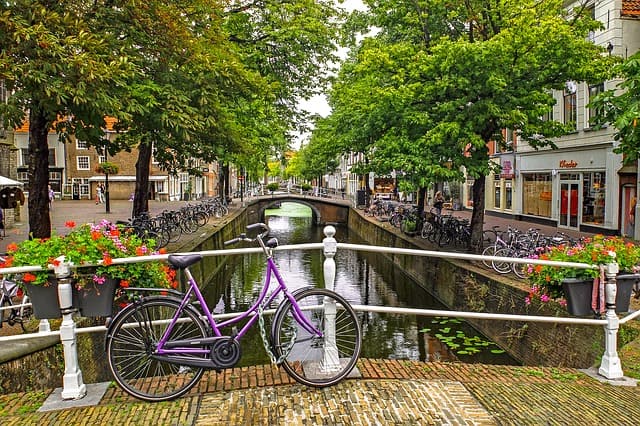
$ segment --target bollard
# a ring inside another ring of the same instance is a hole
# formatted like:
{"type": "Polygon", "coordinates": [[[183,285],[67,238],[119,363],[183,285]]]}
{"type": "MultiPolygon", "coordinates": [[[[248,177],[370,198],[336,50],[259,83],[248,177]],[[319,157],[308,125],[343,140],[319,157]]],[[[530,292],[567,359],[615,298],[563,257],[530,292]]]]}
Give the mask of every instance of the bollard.
{"type": "MultiPolygon", "coordinates": [[[[325,372],[341,370],[339,355],[336,343],[335,330],[335,324],[337,308],[334,301],[325,300],[324,304],[325,316],[325,325],[324,329],[325,339],[325,347],[321,370],[325,372]]],[[[334,291],[335,285],[336,267],[334,257],[337,251],[337,242],[334,237],[337,230],[332,226],[326,226],[323,231],[326,237],[323,239],[325,260],[323,266],[325,288],[334,291]]]]}
{"type": "Polygon", "coordinates": [[[605,305],[606,309],[605,318],[608,322],[605,326],[605,350],[598,373],[608,379],[618,379],[623,377],[623,372],[621,368],[621,363],[617,351],[617,335],[619,327],[619,320],[615,310],[616,306],[615,304],[617,289],[616,278],[619,268],[617,263],[611,263],[606,265],[605,272],[606,276],[605,293],[605,305]]]}
{"type": "Polygon", "coordinates": [[[80,399],[86,395],[86,386],[83,382],[82,373],[79,367],[77,352],[77,348],[75,324],[73,320],[72,316],[75,311],[73,307],[72,292],[69,263],[65,261],[64,255],[57,259],[59,263],[54,266],[54,271],[58,281],[58,296],[63,320],[60,327],[60,336],[63,347],[64,354],[65,370],[63,378],[63,389],[61,394],[62,400],[80,399]]]}

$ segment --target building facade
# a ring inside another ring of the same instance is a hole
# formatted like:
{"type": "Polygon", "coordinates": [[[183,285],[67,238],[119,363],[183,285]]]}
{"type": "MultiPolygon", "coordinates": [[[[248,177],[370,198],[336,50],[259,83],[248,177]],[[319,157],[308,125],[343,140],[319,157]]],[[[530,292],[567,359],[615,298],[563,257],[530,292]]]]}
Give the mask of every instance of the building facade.
{"type": "MultiPolygon", "coordinates": [[[[491,160],[501,164],[502,173],[498,176],[492,176],[487,179],[487,194],[486,205],[489,212],[508,214],[520,219],[556,225],[560,228],[588,230],[592,232],[630,234],[628,209],[631,198],[636,194],[636,167],[623,167],[621,154],[615,153],[614,128],[594,129],[591,122],[594,111],[587,106],[593,97],[605,90],[615,89],[619,81],[614,80],[592,85],[583,82],[568,81],[563,90],[552,93],[557,102],[550,114],[553,119],[573,126],[575,131],[556,140],[557,150],[543,149],[536,151],[513,135],[513,149],[509,152],[495,152],[491,160]]],[[[594,1],[588,4],[593,16],[603,24],[603,29],[589,36],[593,42],[607,48],[610,54],[620,56],[624,59],[637,52],[640,47],[640,1],[611,0],[607,1],[594,1]]],[[[568,8],[572,2],[567,2],[568,8]]]]}

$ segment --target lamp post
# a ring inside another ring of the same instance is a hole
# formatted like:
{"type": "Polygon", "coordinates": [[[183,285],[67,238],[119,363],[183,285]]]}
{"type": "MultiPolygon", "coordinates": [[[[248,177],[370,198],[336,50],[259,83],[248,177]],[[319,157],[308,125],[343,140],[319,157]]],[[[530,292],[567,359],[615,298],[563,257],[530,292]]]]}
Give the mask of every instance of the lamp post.
{"type": "MultiPolygon", "coordinates": [[[[105,213],[109,214],[110,212],[110,207],[109,186],[109,175],[108,170],[105,170],[105,203],[105,213]]],[[[108,153],[107,146],[106,143],[104,149],[105,162],[107,162],[107,157],[108,153]]],[[[106,135],[107,139],[107,144],[108,142],[108,134],[106,135]]]]}

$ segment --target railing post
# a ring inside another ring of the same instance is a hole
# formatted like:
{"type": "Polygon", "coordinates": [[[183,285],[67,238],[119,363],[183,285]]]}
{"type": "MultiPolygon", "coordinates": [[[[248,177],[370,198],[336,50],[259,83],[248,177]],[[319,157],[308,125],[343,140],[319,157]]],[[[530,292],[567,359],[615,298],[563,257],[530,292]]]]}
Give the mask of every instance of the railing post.
{"type": "MultiPolygon", "coordinates": [[[[328,300],[326,297],[324,302],[325,318],[325,325],[324,329],[325,339],[325,347],[323,361],[321,366],[321,370],[326,372],[339,370],[340,366],[339,353],[337,349],[335,331],[335,324],[337,308],[334,300],[328,300]]],[[[326,226],[323,231],[326,237],[323,239],[325,260],[323,266],[324,274],[325,288],[334,291],[335,285],[336,267],[334,257],[337,251],[337,242],[334,237],[336,231],[333,226],[326,226]]]]}
{"type": "Polygon", "coordinates": [[[77,351],[76,328],[72,316],[75,311],[73,307],[72,292],[69,263],[65,261],[64,255],[57,259],[58,263],[54,268],[55,274],[58,281],[58,296],[63,320],[60,327],[60,338],[63,346],[65,367],[65,372],[63,378],[63,389],[61,394],[62,400],[78,399],[83,398],[86,394],[86,386],[83,382],[82,372],[79,367],[77,351]]]}
{"type": "Polygon", "coordinates": [[[606,311],[605,318],[608,322],[605,326],[605,350],[598,373],[608,379],[618,379],[623,377],[623,373],[620,360],[617,351],[617,335],[619,327],[619,319],[615,311],[616,305],[616,295],[617,291],[616,276],[619,271],[618,263],[611,263],[606,265],[605,272],[606,276],[605,293],[605,303],[606,311]]]}

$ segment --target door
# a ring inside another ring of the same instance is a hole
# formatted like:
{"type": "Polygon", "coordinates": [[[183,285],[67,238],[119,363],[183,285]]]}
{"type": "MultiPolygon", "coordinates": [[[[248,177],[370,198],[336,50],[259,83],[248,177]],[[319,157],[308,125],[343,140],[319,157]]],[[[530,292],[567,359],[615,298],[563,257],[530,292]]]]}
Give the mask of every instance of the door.
{"type": "Polygon", "coordinates": [[[579,187],[580,183],[578,179],[573,181],[560,181],[560,200],[559,227],[578,229],[579,221],[579,214],[580,196],[579,187]]]}
{"type": "Polygon", "coordinates": [[[622,221],[621,228],[621,235],[629,237],[633,237],[635,233],[635,215],[636,193],[636,187],[624,185],[622,189],[622,198],[621,221],[622,221]]]}

